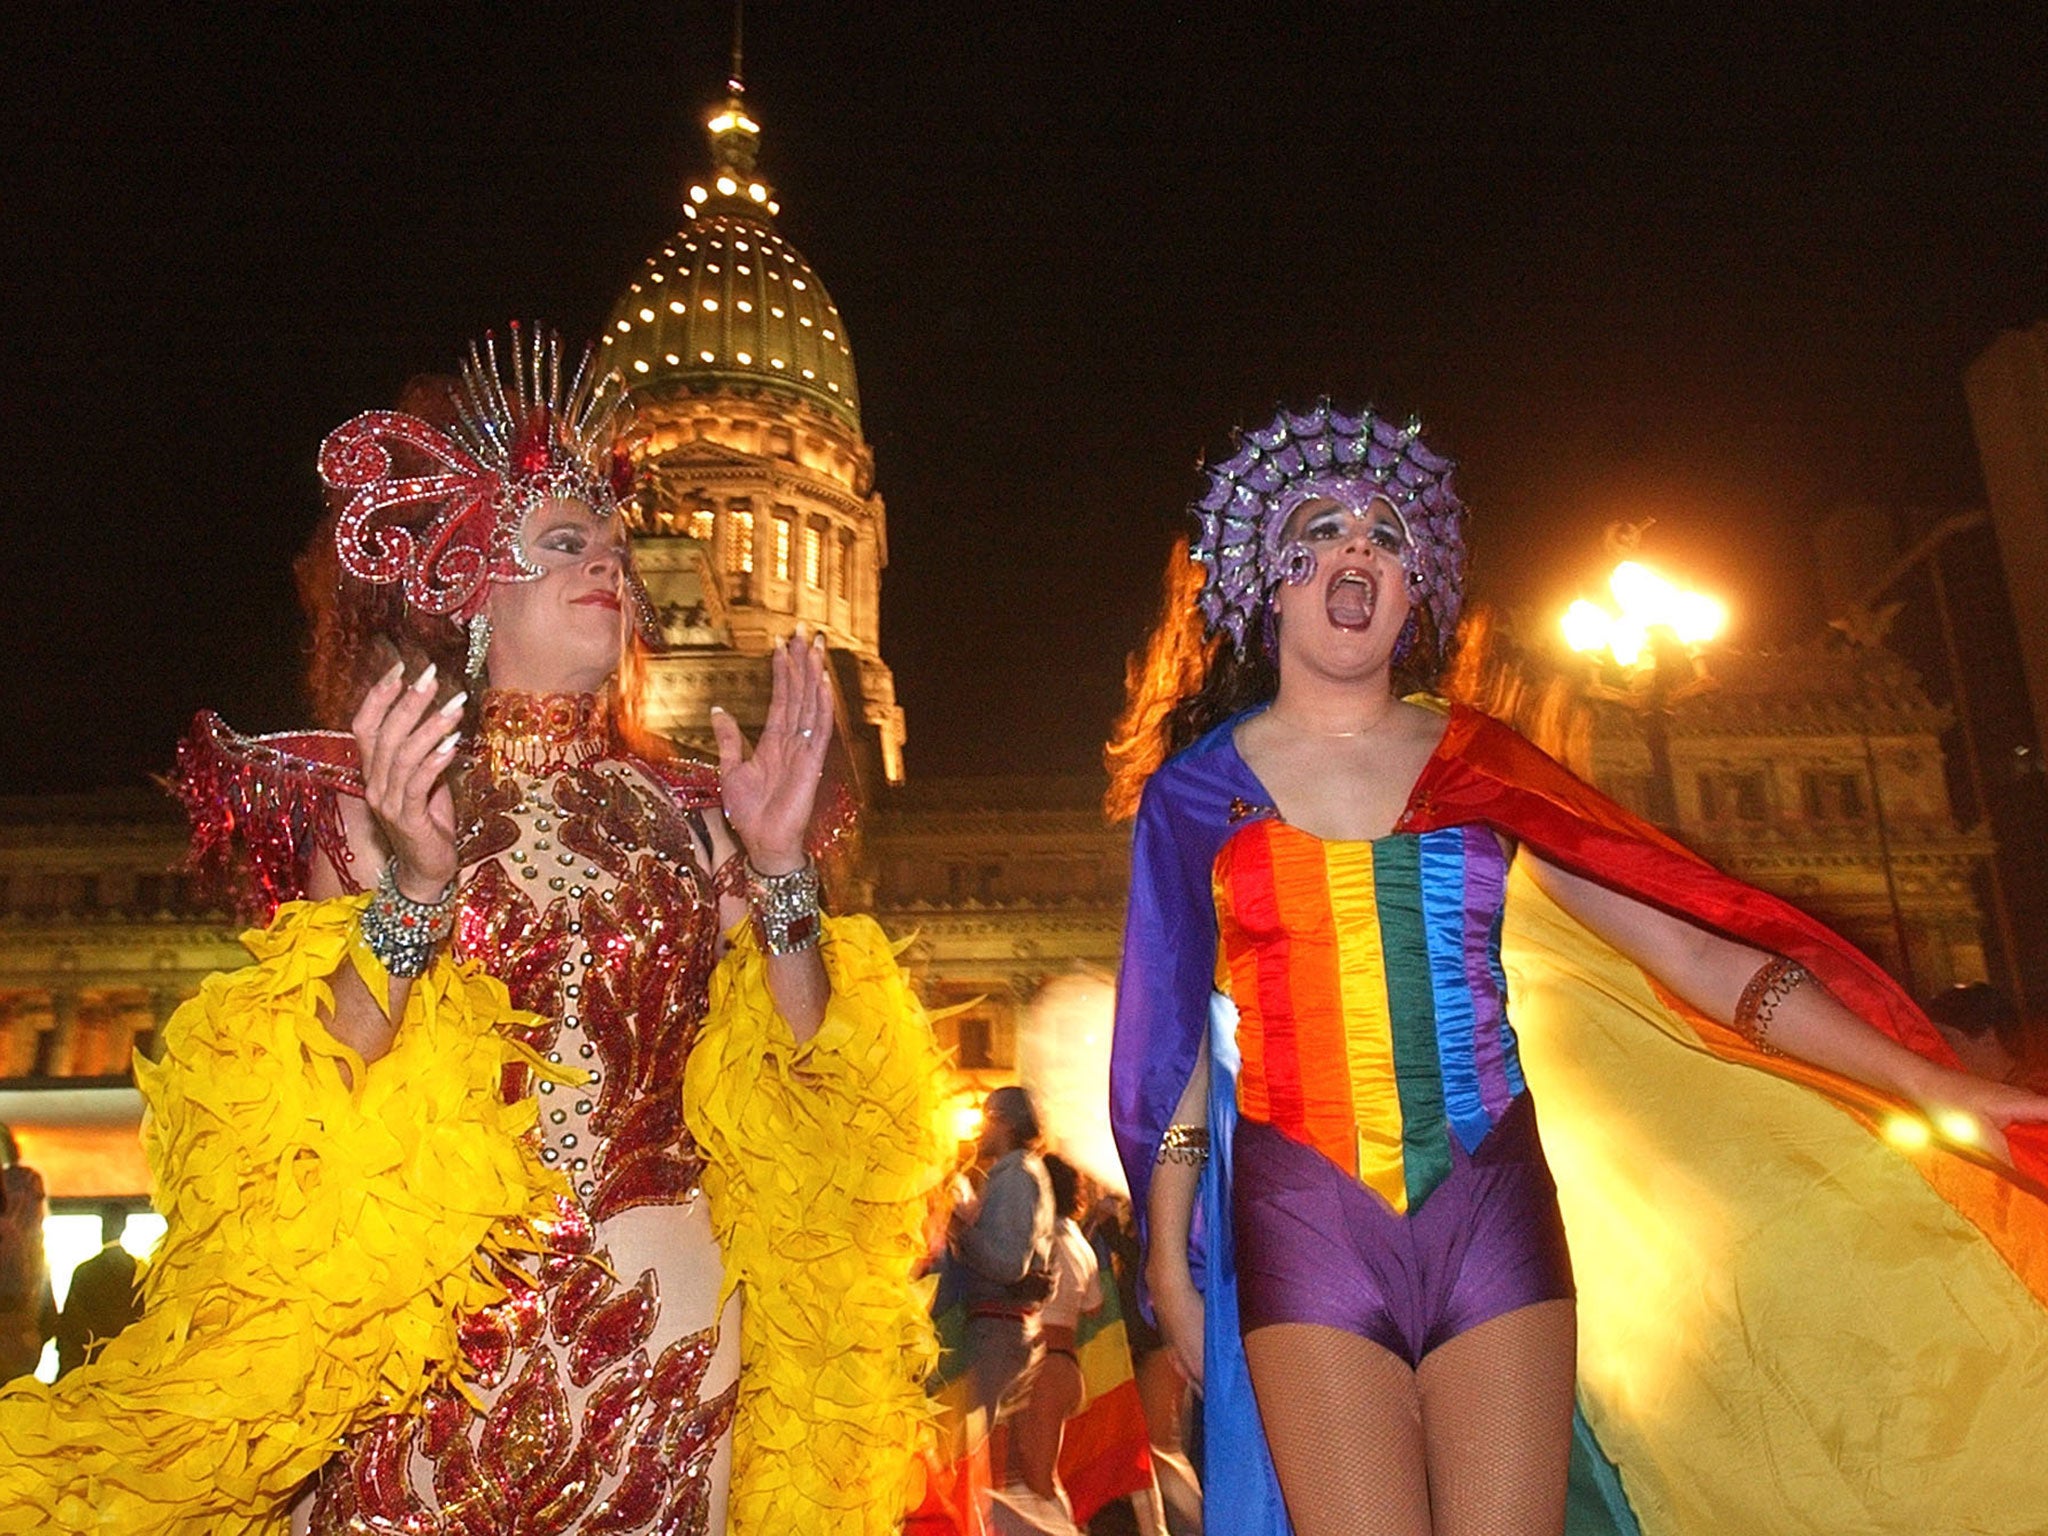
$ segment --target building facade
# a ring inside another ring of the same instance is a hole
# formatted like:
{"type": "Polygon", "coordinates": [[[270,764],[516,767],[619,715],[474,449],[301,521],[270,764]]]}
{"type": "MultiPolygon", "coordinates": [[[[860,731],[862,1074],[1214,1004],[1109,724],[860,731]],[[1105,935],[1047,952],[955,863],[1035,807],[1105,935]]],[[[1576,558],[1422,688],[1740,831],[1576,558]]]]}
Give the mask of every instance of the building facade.
{"type": "Polygon", "coordinates": [[[632,451],[639,473],[634,555],[660,620],[665,644],[651,660],[646,685],[651,724],[684,742],[708,747],[708,710],[719,703],[751,730],[766,716],[770,650],[800,630],[823,632],[838,657],[845,728],[862,776],[891,784],[903,780],[904,719],[880,645],[880,581],[887,559],[886,508],[876,489],[873,454],[862,433],[856,372],[844,321],[818,275],[773,225],[779,206],[757,170],[760,131],[736,89],[707,122],[713,173],[687,190],[683,227],[645,262],[615,306],[603,337],[602,359],[625,378],[637,407],[632,451]]]}
{"type": "MultiPolygon", "coordinates": [[[[1849,938],[1918,995],[1988,977],[1979,884],[1995,846],[1988,828],[1959,828],[1950,799],[1942,741],[1950,716],[1929,701],[1917,678],[1888,649],[1857,649],[1833,640],[1785,650],[1715,654],[1709,674],[1715,686],[1673,706],[1669,723],[1670,788],[1679,839],[1725,870],[1806,910],[1849,938]]],[[[1591,704],[1588,774],[1604,791],[1642,815],[1650,805],[1651,756],[1640,719],[1622,704],[1591,704]]]]}

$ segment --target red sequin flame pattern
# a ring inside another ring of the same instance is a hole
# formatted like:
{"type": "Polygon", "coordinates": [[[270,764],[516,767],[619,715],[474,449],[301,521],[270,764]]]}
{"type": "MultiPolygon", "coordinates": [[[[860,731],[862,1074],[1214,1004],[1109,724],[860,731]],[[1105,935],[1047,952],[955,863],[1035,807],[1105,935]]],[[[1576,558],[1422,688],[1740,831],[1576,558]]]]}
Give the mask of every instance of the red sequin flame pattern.
{"type": "Polygon", "coordinates": [[[510,1299],[461,1320],[461,1343],[482,1410],[454,1390],[434,1395],[420,1414],[386,1418],[352,1444],[320,1482],[313,1533],[387,1532],[405,1536],[685,1536],[708,1531],[712,1462],[731,1424],[738,1384],[706,1396],[703,1389],[718,1341],[716,1319],[664,1318],[660,1263],[633,1273],[615,1261],[606,1224],[637,1208],[685,1205],[698,1196],[704,1164],[681,1118],[682,1072],[704,1012],[719,936],[718,902],[692,829],[670,786],[659,786],[636,765],[614,758],[540,778],[475,774],[465,796],[464,885],[457,917],[455,948],[505,983],[516,1005],[543,1016],[526,1041],[574,1082],[537,1081],[526,1067],[507,1073],[507,1097],[538,1096],[542,1158],[568,1175],[573,1192],[525,1275],[505,1273],[510,1299]]]}

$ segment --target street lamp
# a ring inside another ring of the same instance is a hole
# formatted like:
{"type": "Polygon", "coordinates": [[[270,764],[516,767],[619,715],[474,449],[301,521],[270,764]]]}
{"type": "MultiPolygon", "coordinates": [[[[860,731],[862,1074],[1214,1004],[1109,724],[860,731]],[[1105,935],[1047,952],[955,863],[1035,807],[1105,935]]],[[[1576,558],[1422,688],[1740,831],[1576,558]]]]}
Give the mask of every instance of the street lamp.
{"type": "Polygon", "coordinates": [[[1686,589],[1633,558],[1617,565],[1609,578],[1613,607],[1582,599],[1573,602],[1562,617],[1561,628],[1568,647],[1589,658],[1588,696],[1624,705],[1638,718],[1652,765],[1647,808],[1650,821],[1667,831],[1676,831],[1677,817],[1669,745],[1671,706],[1716,686],[1705,670],[1701,652],[1726,626],[1727,610],[1720,600],[1686,589]]]}

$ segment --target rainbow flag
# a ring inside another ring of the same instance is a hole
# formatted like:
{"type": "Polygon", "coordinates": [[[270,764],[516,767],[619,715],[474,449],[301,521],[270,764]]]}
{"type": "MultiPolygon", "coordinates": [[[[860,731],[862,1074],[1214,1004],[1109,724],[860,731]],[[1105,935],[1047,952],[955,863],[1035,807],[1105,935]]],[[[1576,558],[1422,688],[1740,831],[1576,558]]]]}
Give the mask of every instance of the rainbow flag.
{"type": "Polygon", "coordinates": [[[1086,1392],[1083,1410],[1066,1424],[1057,1473],[1069,1496],[1075,1520],[1083,1527],[1106,1503],[1149,1487],[1152,1473],[1148,1430],[1136,1381],[1127,1330],[1107,1244],[1098,1235],[1093,1244],[1101,1269],[1102,1308],[1081,1317],[1077,1332],[1077,1350],[1086,1392]]]}
{"type": "MultiPolygon", "coordinates": [[[[1084,1410],[1067,1422],[1058,1469],[1078,1524],[1085,1525],[1105,1504],[1150,1486],[1151,1473],[1149,1439],[1107,1246],[1099,1238],[1094,1245],[1102,1272],[1103,1307],[1079,1320],[1076,1346],[1086,1393],[1084,1410]]],[[[933,1315],[941,1346],[940,1364],[926,1385],[939,1410],[939,1443],[928,1468],[925,1498],[906,1521],[905,1536],[986,1536],[987,1496],[991,1484],[989,1436],[972,1409],[964,1346],[966,1313],[955,1261],[942,1261],[933,1315]]]]}
{"type": "Polygon", "coordinates": [[[938,1411],[937,1446],[928,1459],[925,1497],[906,1519],[904,1536],[986,1536],[990,1479],[987,1428],[972,1409],[965,1348],[966,1311],[958,1263],[948,1253],[940,1261],[932,1311],[941,1351],[939,1363],[926,1385],[938,1411]]]}

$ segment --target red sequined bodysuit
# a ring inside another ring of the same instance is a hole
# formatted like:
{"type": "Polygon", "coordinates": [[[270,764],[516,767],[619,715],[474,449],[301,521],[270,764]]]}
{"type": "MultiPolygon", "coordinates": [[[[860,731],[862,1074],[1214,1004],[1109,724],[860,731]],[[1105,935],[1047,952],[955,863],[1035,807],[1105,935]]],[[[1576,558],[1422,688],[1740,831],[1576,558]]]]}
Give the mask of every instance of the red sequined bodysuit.
{"type": "Polygon", "coordinates": [[[481,1408],[453,1391],[431,1396],[420,1415],[388,1417],[357,1438],[322,1478],[311,1516],[314,1536],[366,1531],[425,1536],[723,1532],[737,1376],[737,1298],[718,1314],[722,1267],[700,1186],[703,1164],[682,1118],[683,1069],[704,1013],[721,934],[718,903],[697,811],[717,804],[712,774],[676,774],[612,752],[597,697],[493,692],[485,697],[482,748],[467,777],[455,951],[507,984],[515,1005],[542,1016],[527,1042],[572,1081],[539,1081],[525,1068],[507,1072],[506,1098],[536,1095],[543,1159],[565,1172],[573,1191],[552,1231],[553,1249],[504,1303],[463,1319],[462,1334],[481,1408]]]}

